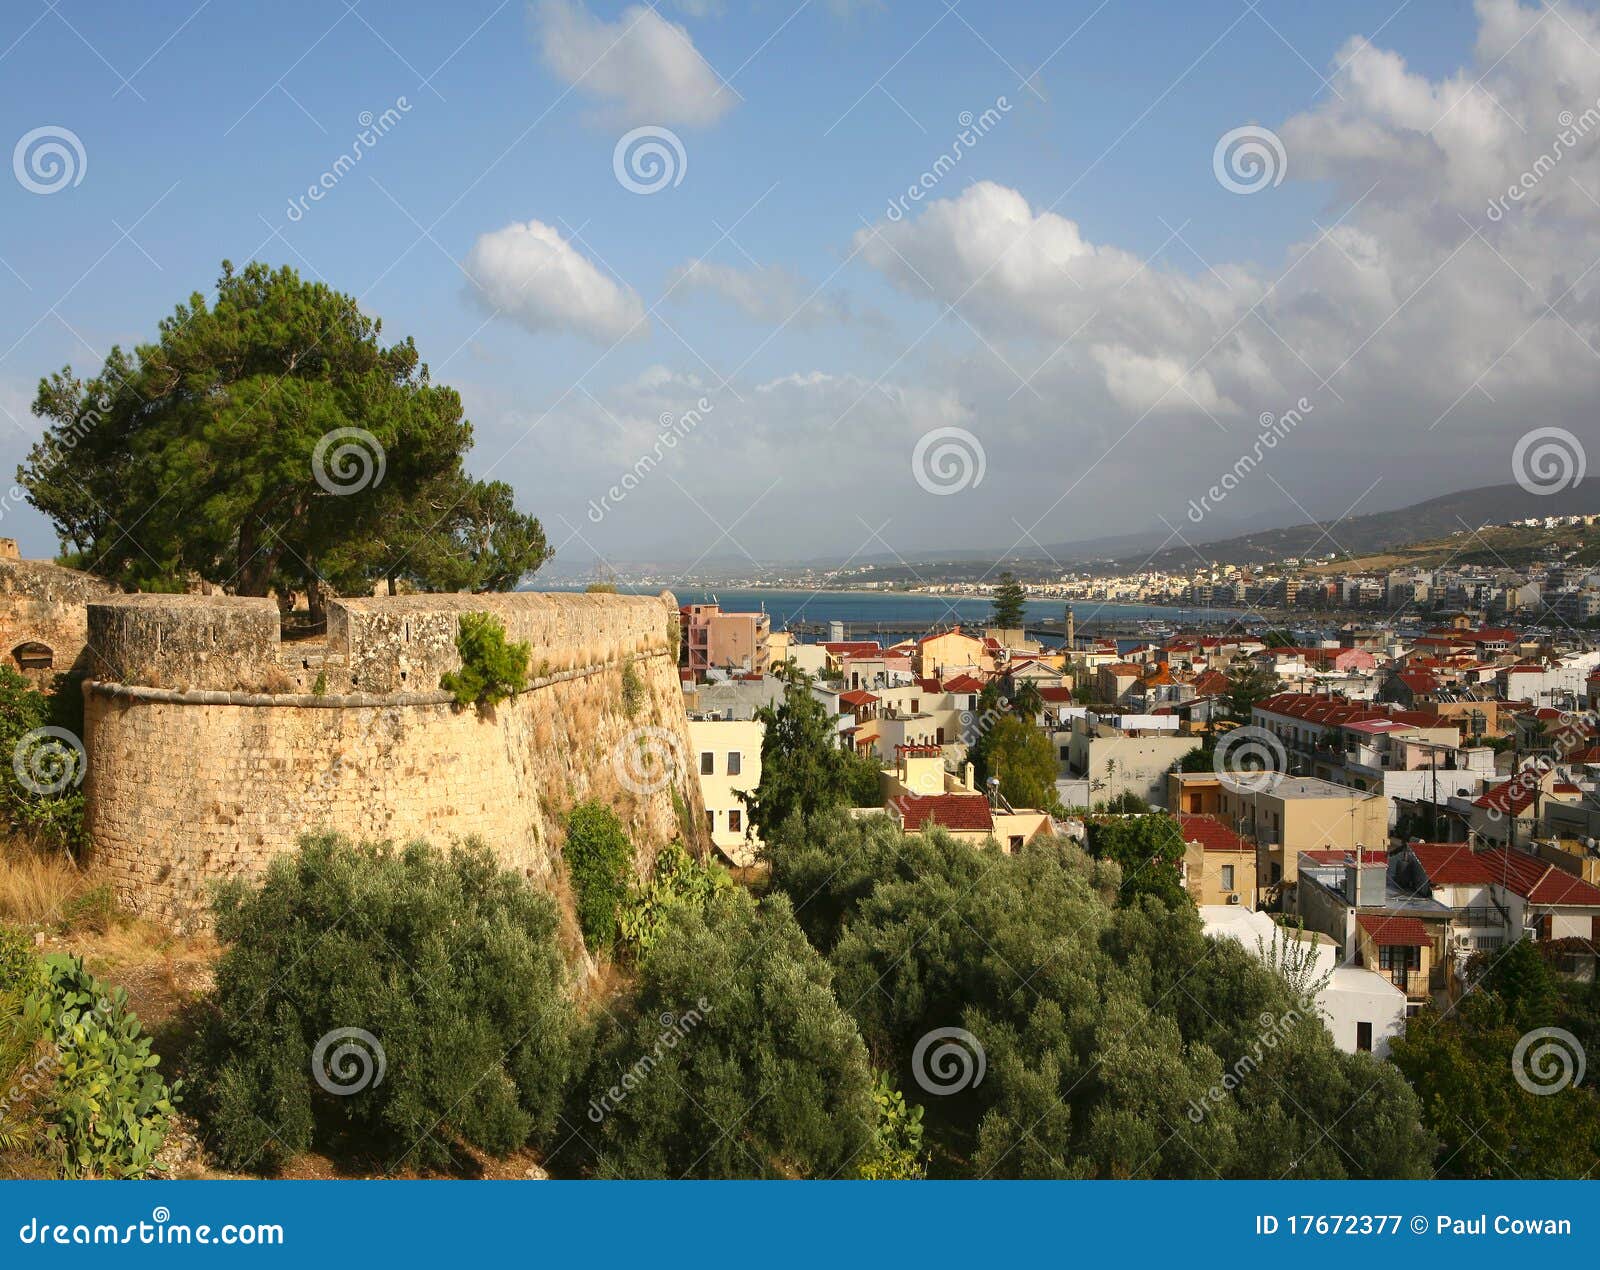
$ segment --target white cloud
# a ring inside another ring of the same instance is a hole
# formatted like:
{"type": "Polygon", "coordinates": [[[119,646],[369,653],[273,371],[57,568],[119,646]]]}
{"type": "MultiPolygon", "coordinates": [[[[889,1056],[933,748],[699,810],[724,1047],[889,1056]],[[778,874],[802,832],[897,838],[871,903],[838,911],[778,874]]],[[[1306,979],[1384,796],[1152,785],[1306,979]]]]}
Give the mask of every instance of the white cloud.
{"type": "Polygon", "coordinates": [[[669,290],[680,296],[699,291],[717,295],[731,303],[753,321],[769,325],[805,326],[846,319],[847,313],[842,300],[835,296],[814,293],[816,289],[792,271],[778,264],[746,270],[698,259],[691,259],[674,271],[669,280],[669,290]]]}
{"type": "Polygon", "coordinates": [[[717,121],[737,103],[737,93],[722,84],[683,26],[670,22],[645,5],[632,5],[612,23],[595,16],[576,0],[543,0],[536,13],[543,61],[555,75],[580,92],[606,103],[608,122],[620,126],[652,124],[708,125],[717,121]]]}
{"type": "Polygon", "coordinates": [[[476,284],[469,289],[477,302],[491,312],[503,315],[534,331],[569,330],[606,343],[644,334],[650,329],[644,306],[636,292],[606,275],[550,226],[532,219],[526,223],[514,223],[479,237],[463,265],[476,284]]]}

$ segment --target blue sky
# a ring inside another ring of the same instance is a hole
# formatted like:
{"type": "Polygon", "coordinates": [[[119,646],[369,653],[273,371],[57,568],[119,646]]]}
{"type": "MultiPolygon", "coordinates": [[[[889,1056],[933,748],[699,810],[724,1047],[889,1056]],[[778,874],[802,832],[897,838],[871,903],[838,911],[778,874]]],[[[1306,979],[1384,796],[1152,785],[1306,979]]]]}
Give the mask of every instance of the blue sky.
{"type": "MultiPolygon", "coordinates": [[[[66,363],[91,371],[112,343],[137,344],[182,297],[210,286],[222,258],[288,263],[352,293],[462,392],[479,438],[469,466],[511,481],[569,560],[842,555],[1046,543],[1166,526],[1199,543],[1236,525],[1380,509],[1470,484],[1509,481],[1511,444],[1531,416],[1584,435],[1596,361],[1587,266],[1594,260],[1596,156],[1581,143],[1508,223],[1484,218],[1485,202],[1550,145],[1564,103],[1581,113],[1600,87],[1594,16],[1583,4],[1407,3],[854,3],[843,0],[663,0],[656,10],[603,2],[195,5],[16,0],[0,16],[0,112],[8,147],[41,126],[71,131],[85,155],[80,181],[48,194],[0,181],[0,458],[10,469],[40,425],[26,412],[37,377],[66,363]],[[1254,443],[1260,418],[1306,397],[1308,421],[1204,525],[1185,510],[1254,443]],[[1251,124],[1284,139],[1285,179],[1251,195],[1224,189],[1213,166],[1219,137],[1251,124]],[[615,176],[613,147],[634,127],[668,128],[687,155],[681,182],[645,196],[615,176]],[[938,427],[976,438],[983,475],[953,494],[916,479],[916,443],[938,427]],[[1006,99],[997,122],[903,219],[885,209],[955,143],[964,110],[978,115],[1006,99]],[[594,504],[654,446],[659,421],[705,397],[708,420],[595,518],[594,504]],[[365,111],[397,121],[320,201],[291,217],[290,202],[351,149],[365,111]]],[[[34,555],[54,550],[49,526],[10,498],[1,527],[34,555]]]]}

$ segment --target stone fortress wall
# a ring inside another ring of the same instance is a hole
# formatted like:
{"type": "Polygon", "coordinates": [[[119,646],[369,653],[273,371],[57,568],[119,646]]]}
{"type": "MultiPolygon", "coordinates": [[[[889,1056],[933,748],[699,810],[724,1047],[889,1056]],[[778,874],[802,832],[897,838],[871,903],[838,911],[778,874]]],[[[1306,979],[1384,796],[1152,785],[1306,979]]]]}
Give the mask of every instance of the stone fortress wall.
{"type": "Polygon", "coordinates": [[[503,862],[561,894],[565,888],[560,852],[568,809],[593,798],[614,807],[634,842],[641,876],[663,844],[682,836],[698,851],[704,818],[677,673],[677,606],[673,597],[512,593],[499,595],[427,595],[330,601],[326,639],[283,640],[276,603],[263,599],[186,595],[125,595],[94,600],[87,605],[85,712],[87,824],[92,862],[109,874],[124,905],[183,929],[202,924],[213,881],[256,876],[307,833],[332,829],[357,839],[447,842],[480,836],[503,862]],[[531,644],[529,688],[492,709],[459,709],[438,686],[441,674],[460,665],[454,642],[462,613],[489,611],[505,623],[509,639],[531,644]]]}
{"type": "Polygon", "coordinates": [[[21,559],[15,539],[0,538],[0,658],[39,687],[46,687],[56,674],[80,672],[86,670],[87,602],[121,593],[118,587],[97,577],[48,562],[21,559]]]}

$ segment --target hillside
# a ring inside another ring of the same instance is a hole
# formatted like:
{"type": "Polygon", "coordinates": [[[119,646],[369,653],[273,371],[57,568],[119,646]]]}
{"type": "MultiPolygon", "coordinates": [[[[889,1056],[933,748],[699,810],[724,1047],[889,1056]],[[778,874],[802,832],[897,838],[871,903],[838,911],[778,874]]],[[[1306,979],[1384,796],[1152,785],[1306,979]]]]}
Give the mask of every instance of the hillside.
{"type": "MultiPolygon", "coordinates": [[[[1524,518],[1600,512],[1600,477],[1559,493],[1539,497],[1513,483],[1462,491],[1393,511],[1353,517],[1333,524],[1315,523],[1253,533],[1202,545],[1201,550],[1208,559],[1231,564],[1259,563],[1337,550],[1355,557],[1378,557],[1398,548],[1413,548],[1426,554],[1462,531],[1524,518]]],[[[1120,565],[1187,570],[1194,564],[1194,551],[1182,545],[1158,553],[1146,563],[1143,557],[1122,559],[1120,565]]],[[[1479,561],[1465,551],[1455,557],[1458,562],[1497,564],[1492,552],[1479,561]]],[[[1453,541],[1435,563],[1440,563],[1462,545],[1453,541]]],[[[1507,542],[1516,550],[1527,544],[1507,542]]],[[[1519,563],[1508,555],[1505,563],[1519,563]]]]}

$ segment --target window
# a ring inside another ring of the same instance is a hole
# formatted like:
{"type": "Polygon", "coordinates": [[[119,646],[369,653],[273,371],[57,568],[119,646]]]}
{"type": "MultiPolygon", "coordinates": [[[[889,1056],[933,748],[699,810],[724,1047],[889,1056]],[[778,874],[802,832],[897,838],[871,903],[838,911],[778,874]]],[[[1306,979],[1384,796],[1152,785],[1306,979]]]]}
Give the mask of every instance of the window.
{"type": "Polygon", "coordinates": [[[728,824],[728,831],[736,833],[742,832],[742,822],[741,811],[738,809],[731,809],[727,812],[728,824]]]}
{"type": "Polygon", "coordinates": [[[50,670],[53,665],[53,652],[46,644],[30,641],[18,645],[13,651],[13,656],[19,668],[25,670],[50,670]]]}
{"type": "Polygon", "coordinates": [[[1069,759],[1069,745],[1061,745],[1059,748],[1059,759],[1064,762],[1069,759]]]}
{"type": "Polygon", "coordinates": [[[1014,851],[1021,849],[1024,844],[1024,840],[1022,835],[1010,835],[1008,838],[1008,848],[1014,851]]]}
{"type": "Polygon", "coordinates": [[[920,698],[912,698],[910,704],[911,713],[915,714],[920,712],[920,698]]]}
{"type": "Polygon", "coordinates": [[[708,832],[714,833],[716,827],[715,818],[716,814],[714,810],[707,809],[705,813],[708,832]]]}
{"type": "Polygon", "coordinates": [[[735,751],[727,753],[727,775],[734,776],[741,774],[742,768],[742,756],[741,752],[735,751]]]}
{"type": "Polygon", "coordinates": [[[700,761],[700,771],[702,775],[709,775],[714,774],[714,752],[701,752],[700,761]]]}
{"type": "Polygon", "coordinates": [[[1358,1052],[1372,1052],[1372,1022],[1360,1021],[1357,1023],[1356,1048],[1358,1052]]]}
{"type": "Polygon", "coordinates": [[[1221,868],[1221,885],[1223,890],[1232,892],[1234,889],[1235,867],[1232,865],[1223,865],[1221,868]]]}

